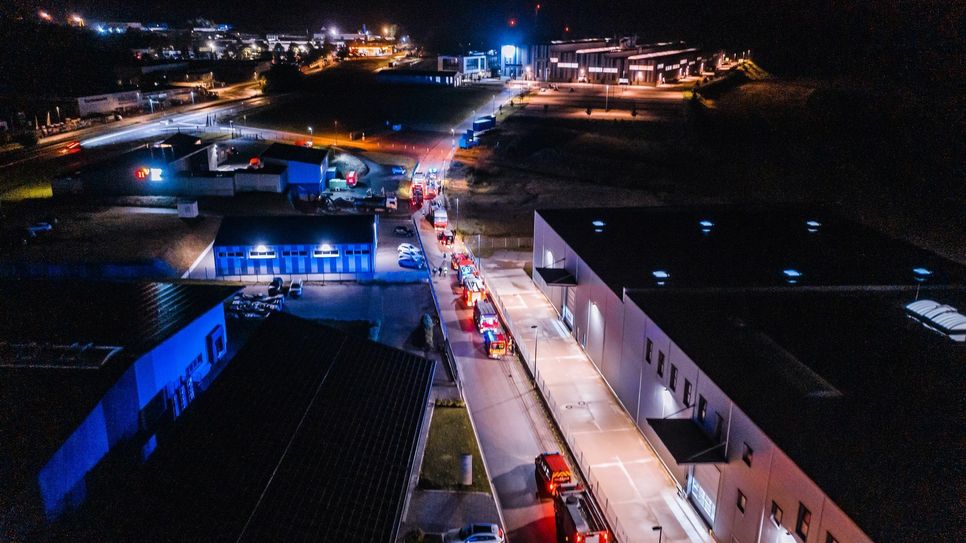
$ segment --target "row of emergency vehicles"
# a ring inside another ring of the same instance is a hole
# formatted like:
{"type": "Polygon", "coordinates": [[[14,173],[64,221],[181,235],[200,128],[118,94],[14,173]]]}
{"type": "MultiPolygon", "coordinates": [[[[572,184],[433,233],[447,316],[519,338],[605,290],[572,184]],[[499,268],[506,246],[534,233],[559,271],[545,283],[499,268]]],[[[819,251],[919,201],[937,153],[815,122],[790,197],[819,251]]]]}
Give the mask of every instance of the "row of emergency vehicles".
{"type": "Polygon", "coordinates": [[[478,270],[475,262],[465,253],[457,252],[452,255],[450,265],[457,274],[457,280],[462,290],[461,301],[465,307],[473,309],[473,318],[474,324],[483,339],[484,349],[489,358],[499,359],[507,354],[508,342],[492,301],[488,298],[485,284],[478,270]]]}

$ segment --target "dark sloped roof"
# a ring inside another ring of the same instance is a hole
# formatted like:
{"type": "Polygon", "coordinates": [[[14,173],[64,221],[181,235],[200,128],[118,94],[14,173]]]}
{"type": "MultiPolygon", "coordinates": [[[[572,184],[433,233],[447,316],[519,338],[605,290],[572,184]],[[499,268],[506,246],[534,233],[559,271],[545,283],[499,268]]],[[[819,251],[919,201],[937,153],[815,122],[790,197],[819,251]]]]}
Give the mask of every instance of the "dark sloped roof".
{"type": "Polygon", "coordinates": [[[963,416],[966,411],[966,345],[951,340],[907,317],[903,307],[918,295],[966,310],[966,287],[900,288],[735,289],[731,291],[654,289],[629,292],[628,296],[814,481],[875,541],[952,541],[966,531],[960,501],[955,492],[937,492],[936,488],[963,488],[966,482],[962,467],[966,452],[963,416]],[[909,515],[910,504],[915,504],[915,514],[909,515]]]}
{"type": "Polygon", "coordinates": [[[261,156],[262,159],[272,159],[320,165],[324,162],[328,152],[328,147],[309,147],[280,143],[273,143],[270,147],[263,152],[261,156]]]}
{"type": "Polygon", "coordinates": [[[281,216],[234,217],[224,217],[215,240],[215,246],[234,246],[320,244],[324,243],[339,244],[356,244],[373,243],[375,215],[331,215],[327,216],[305,215],[281,216]]]}
{"type": "MultiPolygon", "coordinates": [[[[63,362],[56,368],[35,367],[29,359],[0,359],[0,435],[0,443],[0,484],[25,483],[75,429],[107,391],[138,357],[163,342],[237,291],[238,287],[163,283],[118,283],[85,281],[5,280],[0,282],[0,329],[0,342],[60,345],[83,343],[121,347],[122,351],[102,364],[73,369],[63,362]]],[[[49,360],[39,348],[36,361],[49,367],[49,360]]]]}
{"type": "Polygon", "coordinates": [[[264,322],[218,378],[158,442],[157,451],[137,473],[122,476],[118,486],[92,498],[64,528],[65,539],[168,541],[339,541],[384,542],[395,541],[436,363],[407,353],[284,314],[274,314],[264,322]]]}
{"type": "Polygon", "coordinates": [[[925,284],[966,283],[964,268],[929,252],[822,210],[788,206],[693,206],[689,207],[642,207],[539,210],[539,214],[619,297],[623,288],[647,288],[664,281],[668,288],[690,287],[788,286],[783,270],[792,269],[802,273],[796,280],[796,286],[837,285],[915,285],[914,268],[925,267],[933,272],[925,284]],[[671,279],[658,279],[651,274],[658,270],[669,272],[671,279]],[[805,221],[816,221],[821,224],[811,232],[805,221]],[[703,233],[701,220],[709,221],[714,224],[703,233]],[[597,228],[592,221],[602,221],[605,225],[597,228]]]}

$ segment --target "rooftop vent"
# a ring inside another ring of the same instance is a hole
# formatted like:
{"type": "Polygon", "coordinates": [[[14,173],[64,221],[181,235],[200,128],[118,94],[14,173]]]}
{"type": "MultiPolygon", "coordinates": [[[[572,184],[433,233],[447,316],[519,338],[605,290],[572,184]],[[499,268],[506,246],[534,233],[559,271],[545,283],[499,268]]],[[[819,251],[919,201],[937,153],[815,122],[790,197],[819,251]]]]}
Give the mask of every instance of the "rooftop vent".
{"type": "Polygon", "coordinates": [[[907,304],[904,308],[910,317],[918,321],[928,328],[944,335],[957,342],[966,342],[966,315],[959,313],[957,309],[951,306],[937,302],[933,300],[924,299],[907,304]]]}

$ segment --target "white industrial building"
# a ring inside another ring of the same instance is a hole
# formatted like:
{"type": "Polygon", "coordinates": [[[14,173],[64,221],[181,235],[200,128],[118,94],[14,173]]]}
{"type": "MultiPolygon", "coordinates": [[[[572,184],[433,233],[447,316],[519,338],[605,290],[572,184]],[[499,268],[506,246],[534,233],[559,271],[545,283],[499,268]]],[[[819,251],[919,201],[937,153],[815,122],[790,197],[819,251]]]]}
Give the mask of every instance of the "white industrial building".
{"type": "Polygon", "coordinates": [[[534,281],[556,308],[564,325],[572,332],[717,541],[736,543],[854,543],[874,541],[955,541],[965,532],[962,504],[964,441],[962,400],[966,376],[966,268],[833,215],[796,208],[622,208],[537,211],[534,222],[534,281]]]}

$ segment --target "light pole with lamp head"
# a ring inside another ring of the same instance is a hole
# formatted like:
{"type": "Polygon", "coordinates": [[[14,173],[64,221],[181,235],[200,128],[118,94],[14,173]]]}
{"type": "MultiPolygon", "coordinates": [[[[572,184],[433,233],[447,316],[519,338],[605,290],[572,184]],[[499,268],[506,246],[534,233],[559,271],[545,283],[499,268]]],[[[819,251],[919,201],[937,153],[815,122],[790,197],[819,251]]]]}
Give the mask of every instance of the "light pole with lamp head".
{"type": "Polygon", "coordinates": [[[537,325],[531,325],[530,327],[534,332],[535,337],[534,342],[534,379],[539,389],[538,372],[537,368],[538,356],[538,342],[539,338],[537,325]]]}
{"type": "Polygon", "coordinates": [[[658,543],[661,543],[663,534],[663,527],[661,526],[653,526],[651,531],[657,531],[659,532],[659,536],[658,543]]]}

